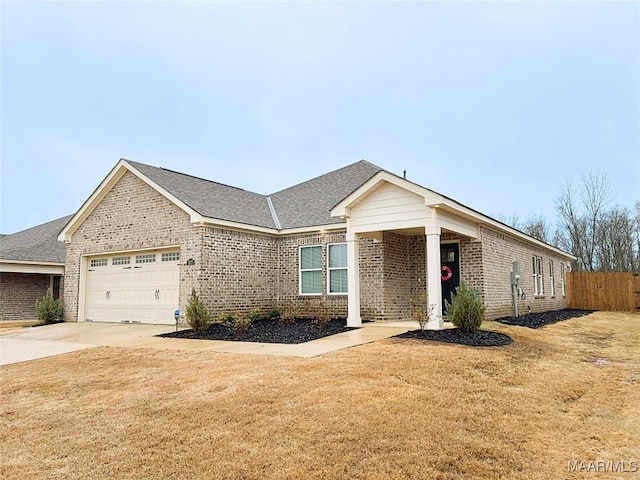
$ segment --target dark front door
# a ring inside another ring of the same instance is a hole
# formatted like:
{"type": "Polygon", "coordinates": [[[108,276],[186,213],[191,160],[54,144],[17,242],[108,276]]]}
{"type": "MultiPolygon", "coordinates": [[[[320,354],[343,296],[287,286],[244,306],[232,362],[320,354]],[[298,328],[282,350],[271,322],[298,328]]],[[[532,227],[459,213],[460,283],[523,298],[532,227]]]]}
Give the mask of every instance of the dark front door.
{"type": "Polygon", "coordinates": [[[446,305],[445,301],[450,302],[451,300],[451,295],[459,285],[460,279],[459,244],[455,243],[449,244],[441,244],[441,271],[442,293],[442,301],[443,313],[446,313],[446,305]]]}

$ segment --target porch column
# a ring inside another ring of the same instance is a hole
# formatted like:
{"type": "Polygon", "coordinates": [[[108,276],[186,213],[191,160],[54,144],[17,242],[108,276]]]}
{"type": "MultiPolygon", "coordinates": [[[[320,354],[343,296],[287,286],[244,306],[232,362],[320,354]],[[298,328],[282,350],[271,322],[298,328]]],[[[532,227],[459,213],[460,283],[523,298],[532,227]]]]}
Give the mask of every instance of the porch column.
{"type": "Polygon", "coordinates": [[[443,329],[444,325],[442,315],[442,296],[441,273],[440,245],[441,227],[428,226],[426,229],[426,255],[427,289],[429,306],[434,306],[426,328],[432,330],[438,330],[443,329]]]}
{"type": "Polygon", "coordinates": [[[359,251],[357,235],[353,233],[346,233],[347,247],[347,260],[348,266],[347,270],[348,292],[348,309],[347,326],[352,327],[359,327],[363,324],[360,314],[360,297],[359,274],[359,251]]]}

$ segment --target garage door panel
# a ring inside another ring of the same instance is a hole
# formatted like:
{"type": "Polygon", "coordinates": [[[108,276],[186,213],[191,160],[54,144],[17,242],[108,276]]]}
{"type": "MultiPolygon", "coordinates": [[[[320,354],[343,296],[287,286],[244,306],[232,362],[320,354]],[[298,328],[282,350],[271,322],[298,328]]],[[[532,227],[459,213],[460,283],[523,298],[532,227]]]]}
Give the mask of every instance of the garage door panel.
{"type": "Polygon", "coordinates": [[[123,262],[123,254],[106,257],[107,262],[90,260],[91,267],[87,271],[85,320],[112,322],[135,322],[165,324],[174,324],[173,311],[178,308],[179,288],[179,267],[177,258],[180,255],[176,252],[170,256],[174,261],[160,261],[163,257],[160,252],[152,253],[145,252],[129,254],[131,265],[113,264],[114,258],[119,262],[123,262]],[[144,263],[135,264],[137,258],[143,259],[144,263]],[[152,263],[153,254],[156,261],[152,263]]]}

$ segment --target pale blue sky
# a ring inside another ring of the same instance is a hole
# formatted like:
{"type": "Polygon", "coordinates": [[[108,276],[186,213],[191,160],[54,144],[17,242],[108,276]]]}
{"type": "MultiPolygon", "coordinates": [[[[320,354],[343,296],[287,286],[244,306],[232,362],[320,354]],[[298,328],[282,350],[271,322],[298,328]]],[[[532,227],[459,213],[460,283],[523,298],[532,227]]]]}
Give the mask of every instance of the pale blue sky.
{"type": "Polygon", "coordinates": [[[569,179],[579,183],[582,172],[597,168],[607,173],[618,204],[630,207],[640,199],[640,2],[624,2],[62,2],[1,1],[1,233],[11,233],[75,212],[121,157],[171,169],[266,194],[363,159],[401,175],[405,168],[409,179],[492,216],[516,214],[522,220],[539,213],[553,221],[556,190],[569,179]]]}

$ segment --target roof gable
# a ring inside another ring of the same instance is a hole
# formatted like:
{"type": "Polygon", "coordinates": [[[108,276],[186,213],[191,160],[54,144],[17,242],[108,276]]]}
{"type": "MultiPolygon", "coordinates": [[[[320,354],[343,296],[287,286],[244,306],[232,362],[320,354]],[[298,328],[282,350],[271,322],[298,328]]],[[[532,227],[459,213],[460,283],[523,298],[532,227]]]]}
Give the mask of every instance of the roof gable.
{"type": "Polygon", "coordinates": [[[343,223],[341,219],[331,216],[331,208],[358,188],[382,169],[364,160],[355,163],[299,184],[280,191],[270,196],[273,205],[283,229],[296,228],[343,223]]]}

